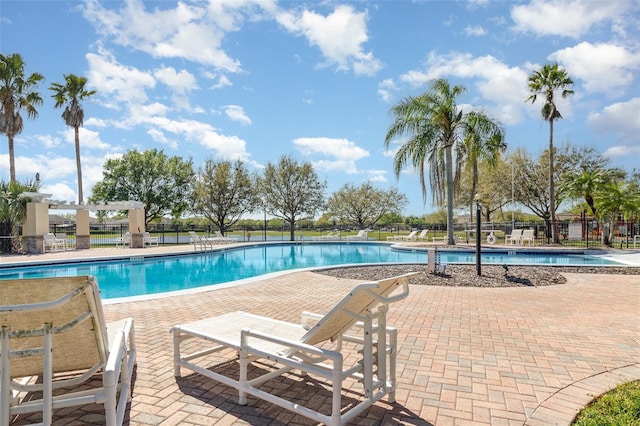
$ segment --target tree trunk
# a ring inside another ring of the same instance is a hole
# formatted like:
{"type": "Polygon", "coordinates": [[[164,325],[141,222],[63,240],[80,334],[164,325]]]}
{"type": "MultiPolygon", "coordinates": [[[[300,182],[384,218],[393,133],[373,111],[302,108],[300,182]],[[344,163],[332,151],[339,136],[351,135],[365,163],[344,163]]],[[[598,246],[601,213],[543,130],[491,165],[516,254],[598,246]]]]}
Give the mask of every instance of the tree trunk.
{"type": "Polygon", "coordinates": [[[81,160],[80,156],[79,133],[79,126],[74,126],[75,134],[75,145],[76,159],[77,169],[78,191],[78,204],[83,204],[83,192],[82,181],[81,160]]]}
{"type": "Polygon", "coordinates": [[[289,220],[290,230],[290,241],[295,241],[295,220],[291,220],[290,222],[289,220]]]}
{"type": "Polygon", "coordinates": [[[553,243],[559,243],[557,232],[556,211],[555,194],[554,171],[554,157],[553,134],[553,124],[555,113],[555,108],[549,120],[550,131],[549,142],[549,197],[551,220],[551,237],[553,243]]]}
{"type": "Polygon", "coordinates": [[[453,217],[453,207],[454,202],[453,191],[453,176],[452,153],[452,148],[450,144],[445,147],[445,160],[446,182],[447,211],[447,245],[455,245],[453,217]]]}
{"type": "Polygon", "coordinates": [[[15,162],[14,151],[14,136],[12,132],[9,132],[8,135],[9,161],[10,159],[10,182],[15,182],[16,180],[15,162]]]}

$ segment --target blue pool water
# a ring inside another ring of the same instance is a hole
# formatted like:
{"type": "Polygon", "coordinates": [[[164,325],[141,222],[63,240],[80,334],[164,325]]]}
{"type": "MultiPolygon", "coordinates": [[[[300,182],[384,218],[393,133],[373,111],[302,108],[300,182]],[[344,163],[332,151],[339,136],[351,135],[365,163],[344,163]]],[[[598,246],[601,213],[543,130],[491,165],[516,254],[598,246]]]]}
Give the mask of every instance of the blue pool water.
{"type": "MultiPolygon", "coordinates": [[[[106,299],[153,294],[186,289],[228,282],[280,271],[303,268],[350,264],[383,263],[426,263],[427,255],[425,251],[391,249],[389,245],[370,243],[348,243],[292,244],[285,243],[252,246],[198,254],[126,259],[25,267],[0,267],[0,279],[47,277],[83,275],[95,275],[101,288],[102,297],[106,299]]],[[[482,262],[490,264],[591,265],[616,265],[615,262],[588,255],[549,253],[518,253],[503,251],[482,253],[482,262]]],[[[440,250],[438,254],[442,263],[475,263],[475,253],[469,252],[440,250]]]]}

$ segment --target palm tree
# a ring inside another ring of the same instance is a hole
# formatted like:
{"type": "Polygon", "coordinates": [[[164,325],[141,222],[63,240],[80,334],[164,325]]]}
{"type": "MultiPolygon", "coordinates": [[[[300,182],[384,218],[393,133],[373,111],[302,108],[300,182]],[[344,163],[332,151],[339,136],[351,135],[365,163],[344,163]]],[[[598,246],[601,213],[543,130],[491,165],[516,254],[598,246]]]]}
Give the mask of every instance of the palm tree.
{"type": "Polygon", "coordinates": [[[602,236],[602,242],[606,245],[611,245],[613,237],[615,234],[615,226],[617,218],[628,218],[637,214],[640,210],[640,191],[635,185],[630,182],[618,181],[606,185],[597,193],[598,207],[598,213],[601,218],[601,223],[608,219],[609,226],[608,233],[603,231],[602,236]]]}
{"type": "Polygon", "coordinates": [[[95,89],[90,91],[85,89],[85,85],[88,80],[84,77],[80,77],[73,74],[64,74],[65,84],[53,83],[49,88],[54,92],[55,106],[57,108],[68,102],[61,116],[67,125],[74,128],[75,136],[75,148],[77,169],[78,191],[78,203],[82,204],[83,200],[82,177],[79,138],[79,127],[83,125],[84,113],[80,101],[92,96],[96,93],[95,89]]]}
{"type": "Polygon", "coordinates": [[[596,216],[597,212],[593,195],[610,181],[610,177],[606,170],[599,168],[590,171],[584,168],[581,173],[575,172],[570,173],[564,176],[561,185],[559,189],[569,197],[577,198],[580,197],[584,199],[593,215],[596,216]]]}
{"type": "Polygon", "coordinates": [[[447,207],[447,243],[454,245],[453,220],[454,194],[459,182],[461,168],[465,158],[462,143],[472,127],[473,113],[465,114],[457,108],[456,98],[467,90],[462,85],[451,86],[446,79],[439,79],[432,82],[428,91],[421,96],[404,98],[390,110],[395,119],[387,132],[384,145],[388,148],[394,138],[405,135],[410,138],[399,149],[394,158],[394,172],[398,178],[402,169],[408,162],[419,171],[423,199],[426,199],[426,186],[424,174],[425,162],[429,165],[430,185],[434,200],[438,205],[447,207]],[[454,147],[457,151],[454,165],[453,151],[454,147]]]}
{"type": "Polygon", "coordinates": [[[507,148],[504,131],[498,123],[492,120],[482,112],[471,112],[467,115],[464,144],[462,145],[468,166],[471,168],[472,179],[468,202],[469,204],[471,221],[473,221],[473,207],[474,198],[477,192],[478,178],[479,180],[478,165],[479,161],[486,161],[490,167],[495,167],[500,153],[503,153],[507,148]]]}
{"type": "Polygon", "coordinates": [[[566,70],[559,68],[558,63],[554,64],[546,64],[541,70],[535,71],[529,76],[528,82],[529,88],[532,94],[526,100],[535,103],[538,95],[544,95],[545,102],[541,110],[542,118],[549,123],[549,193],[551,220],[551,235],[554,243],[558,243],[558,236],[556,226],[556,215],[554,172],[553,124],[555,119],[563,118],[558,110],[554,101],[554,92],[561,89],[561,96],[564,98],[574,93],[572,90],[568,89],[573,83],[572,79],[568,76],[566,70]]]}
{"type": "Polygon", "coordinates": [[[8,142],[10,165],[10,181],[15,183],[16,179],[14,147],[14,136],[21,133],[23,129],[23,120],[20,114],[21,109],[25,110],[29,118],[36,118],[38,114],[36,106],[42,105],[43,101],[39,93],[35,91],[37,84],[45,78],[40,73],[33,73],[26,78],[24,70],[25,64],[20,54],[13,54],[5,56],[0,53],[0,133],[8,135],[8,142]]]}

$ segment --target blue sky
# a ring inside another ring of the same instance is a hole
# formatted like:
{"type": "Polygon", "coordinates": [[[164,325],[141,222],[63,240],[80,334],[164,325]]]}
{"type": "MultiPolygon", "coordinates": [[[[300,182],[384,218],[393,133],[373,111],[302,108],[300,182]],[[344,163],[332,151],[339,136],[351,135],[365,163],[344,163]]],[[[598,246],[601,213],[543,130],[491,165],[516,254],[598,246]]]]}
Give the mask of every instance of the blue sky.
{"type": "MultiPolygon", "coordinates": [[[[527,76],[546,63],[558,62],[573,77],[575,96],[558,102],[563,119],[556,123],[555,142],[594,147],[611,159],[611,164],[630,171],[640,165],[640,0],[538,1],[363,1],[341,2],[243,0],[215,1],[32,1],[2,0],[0,7],[0,52],[22,54],[28,74],[39,71],[46,78],[39,88],[44,100],[36,120],[25,119],[24,130],[15,140],[17,179],[26,181],[39,172],[43,191],[60,200],[77,201],[75,158],[72,129],[64,125],[48,87],[68,73],[85,76],[97,95],[84,103],[85,121],[80,135],[85,199],[102,176],[103,161],[134,149],[163,149],[166,154],[192,158],[197,168],[207,159],[244,160],[252,170],[260,171],[268,162],[276,162],[283,153],[313,163],[320,178],[327,181],[329,194],[347,183],[359,184],[368,180],[383,189],[397,187],[411,199],[405,213],[419,215],[433,210],[430,196],[424,205],[416,172],[407,168],[396,181],[392,167],[395,142],[388,152],[384,147],[384,137],[391,122],[390,107],[404,97],[423,93],[432,79],[445,78],[468,89],[459,102],[463,109],[482,109],[505,126],[509,150],[523,147],[536,156],[548,145],[548,124],[540,120],[540,104],[527,104],[527,76]]],[[[9,159],[5,134],[0,145],[0,179],[8,180],[9,159]]]]}

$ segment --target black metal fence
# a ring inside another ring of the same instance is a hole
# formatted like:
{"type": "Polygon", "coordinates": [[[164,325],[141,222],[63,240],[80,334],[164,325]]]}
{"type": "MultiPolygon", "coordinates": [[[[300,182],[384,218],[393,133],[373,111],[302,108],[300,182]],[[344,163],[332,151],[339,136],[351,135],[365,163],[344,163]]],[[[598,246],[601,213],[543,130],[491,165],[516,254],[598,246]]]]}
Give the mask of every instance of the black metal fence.
{"type": "MultiPolygon", "coordinates": [[[[556,221],[560,245],[570,247],[601,248],[603,233],[609,234],[608,225],[603,226],[595,220],[585,219],[570,221],[556,221]]],[[[147,231],[152,236],[157,238],[160,245],[190,244],[189,231],[193,231],[202,236],[213,236],[218,228],[212,225],[160,224],[147,225],[147,231]]],[[[505,236],[511,234],[513,229],[534,229],[535,246],[552,245],[551,222],[533,221],[531,222],[497,222],[483,223],[483,230],[492,229],[497,244],[505,243],[505,236]]],[[[235,238],[242,242],[257,241],[289,241],[290,231],[286,223],[278,225],[234,226],[226,235],[235,238]]],[[[428,241],[441,239],[446,233],[446,224],[424,224],[414,227],[404,224],[395,225],[375,226],[369,231],[369,239],[384,241],[391,235],[404,235],[413,229],[429,229],[428,241]]],[[[92,223],[90,227],[91,247],[112,246],[129,231],[127,223],[110,224],[92,223]]],[[[634,244],[634,236],[640,244],[640,222],[617,221],[610,244],[617,248],[632,248],[634,244]]],[[[312,240],[314,236],[321,235],[332,231],[347,235],[352,234],[358,230],[359,226],[349,225],[336,225],[320,227],[310,224],[296,228],[295,240],[312,240]]],[[[76,230],[75,224],[50,225],[50,231],[57,234],[66,233],[68,246],[74,247],[76,230]]],[[[470,230],[475,229],[475,224],[458,223],[453,226],[458,242],[467,242],[470,238],[470,230]]]]}

